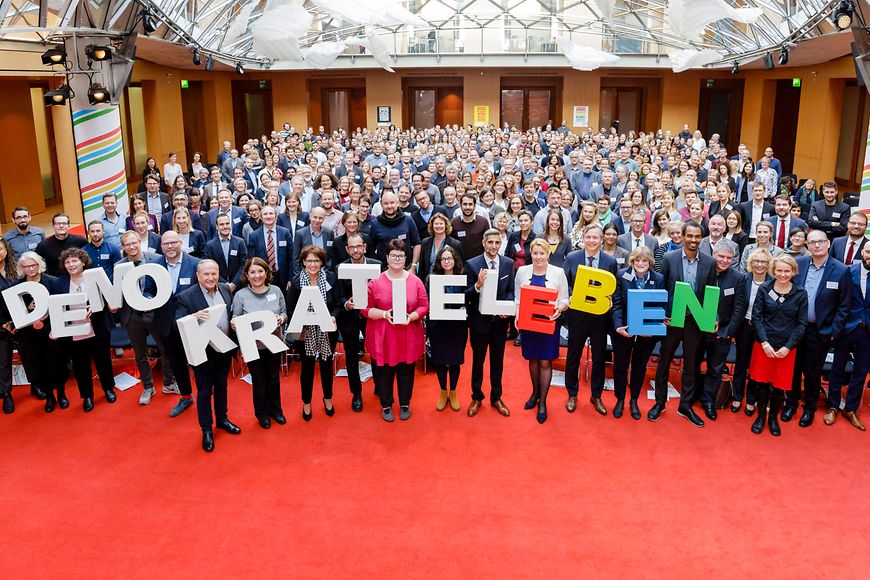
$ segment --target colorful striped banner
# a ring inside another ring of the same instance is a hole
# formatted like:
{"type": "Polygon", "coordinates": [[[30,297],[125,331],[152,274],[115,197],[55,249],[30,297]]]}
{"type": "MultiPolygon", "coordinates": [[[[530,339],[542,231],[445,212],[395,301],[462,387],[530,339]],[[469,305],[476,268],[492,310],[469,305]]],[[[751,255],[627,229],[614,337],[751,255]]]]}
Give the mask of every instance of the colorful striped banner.
{"type": "Polygon", "coordinates": [[[119,110],[118,106],[108,106],[97,109],[85,109],[74,111],[72,115],[77,164],[85,222],[95,219],[99,219],[102,214],[102,196],[107,193],[115,193],[118,199],[118,214],[126,215],[129,205],[119,110]]]}

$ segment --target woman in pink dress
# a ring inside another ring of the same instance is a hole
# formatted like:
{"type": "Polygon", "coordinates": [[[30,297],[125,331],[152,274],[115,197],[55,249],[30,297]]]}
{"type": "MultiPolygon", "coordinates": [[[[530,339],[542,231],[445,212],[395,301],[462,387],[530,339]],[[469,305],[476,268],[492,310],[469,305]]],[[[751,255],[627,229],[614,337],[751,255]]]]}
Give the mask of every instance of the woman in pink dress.
{"type": "Polygon", "coordinates": [[[388,269],[368,285],[368,307],[362,310],[362,314],[368,319],[365,342],[366,351],[371,354],[373,376],[376,390],[381,402],[383,420],[391,422],[395,419],[392,410],[394,381],[398,392],[401,420],[410,419],[410,404],[413,388],[416,362],[423,355],[425,338],[422,320],[429,310],[429,303],[423,282],[411,272],[404,270],[407,248],[403,241],[395,239],[388,243],[386,249],[388,269]],[[406,304],[400,307],[407,309],[406,322],[399,322],[399,317],[396,313],[398,307],[393,305],[392,288],[394,281],[405,281],[406,304]]]}

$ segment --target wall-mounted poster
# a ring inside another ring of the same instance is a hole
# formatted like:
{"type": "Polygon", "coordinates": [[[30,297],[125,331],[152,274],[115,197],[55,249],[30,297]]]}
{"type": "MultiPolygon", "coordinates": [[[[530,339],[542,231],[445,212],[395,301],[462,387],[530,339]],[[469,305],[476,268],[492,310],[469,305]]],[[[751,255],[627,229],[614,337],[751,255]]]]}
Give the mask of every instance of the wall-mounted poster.
{"type": "Polygon", "coordinates": [[[377,122],[379,126],[388,126],[392,123],[391,116],[391,106],[377,106],[377,122]]]}
{"type": "Polygon", "coordinates": [[[573,127],[588,127],[589,107],[587,106],[573,106],[573,127]]]}

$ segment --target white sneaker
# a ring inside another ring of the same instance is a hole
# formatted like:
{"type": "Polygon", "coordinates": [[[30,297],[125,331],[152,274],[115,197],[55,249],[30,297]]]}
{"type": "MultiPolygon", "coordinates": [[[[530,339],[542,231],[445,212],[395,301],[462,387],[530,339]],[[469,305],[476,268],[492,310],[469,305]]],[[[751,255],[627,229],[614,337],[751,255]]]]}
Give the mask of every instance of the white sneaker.
{"type": "Polygon", "coordinates": [[[176,394],[180,395],[180,390],[176,383],[173,383],[169,385],[164,385],[162,388],[162,394],[176,394]]]}
{"type": "Polygon", "coordinates": [[[145,389],[141,395],[139,399],[139,405],[148,405],[150,402],[156,391],[153,387],[145,389]]]}

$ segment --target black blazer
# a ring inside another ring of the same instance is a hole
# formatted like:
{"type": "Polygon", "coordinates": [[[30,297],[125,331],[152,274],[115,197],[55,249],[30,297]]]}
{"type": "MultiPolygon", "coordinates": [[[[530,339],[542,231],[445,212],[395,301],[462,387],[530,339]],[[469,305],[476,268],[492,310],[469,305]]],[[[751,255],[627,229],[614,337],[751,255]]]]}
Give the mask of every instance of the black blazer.
{"type": "MultiPolygon", "coordinates": [[[[666,309],[667,316],[670,317],[676,282],[685,282],[682,266],[683,249],[666,253],[662,261],[662,274],[665,280],[665,285],[669,298],[666,309]]],[[[716,286],[716,264],[714,258],[699,252],[697,256],[698,261],[695,293],[699,301],[702,302],[706,286],[716,286]]]]}
{"type": "Polygon", "coordinates": [[[534,232],[530,231],[528,238],[526,240],[521,242],[521,232],[516,231],[509,234],[507,240],[507,247],[504,255],[513,261],[518,250],[517,249],[517,245],[521,243],[525,253],[525,265],[529,265],[531,263],[530,250],[530,243],[537,237],[534,232]]]}
{"type": "MultiPolygon", "coordinates": [[[[353,297],[352,286],[352,281],[345,279],[338,279],[336,283],[336,298],[340,311],[339,315],[336,320],[348,319],[352,319],[357,316],[361,316],[360,311],[355,309],[349,311],[344,308],[345,303],[353,297]]],[[[379,261],[369,257],[365,257],[365,264],[382,266],[379,261]]],[[[340,263],[350,263],[349,259],[340,263]]],[[[337,265],[336,270],[337,273],[337,265]]]]}
{"type": "Polygon", "coordinates": [[[745,290],[746,280],[745,275],[738,273],[734,268],[730,268],[726,271],[718,274],[716,282],[720,290],[717,318],[719,325],[716,335],[720,338],[732,338],[736,335],[745,316],[748,305],[748,297],[745,290]]]}
{"type": "MultiPolygon", "coordinates": [[[[92,311],[90,319],[93,331],[96,337],[104,337],[109,335],[114,324],[111,314],[106,305],[103,310],[98,312],[92,311]]],[[[66,273],[54,279],[53,286],[49,291],[53,294],[65,294],[70,292],[70,278],[66,273]]],[[[64,340],[72,340],[70,337],[64,340]]]]}
{"type": "MultiPolygon", "coordinates": [[[[431,235],[428,230],[428,223],[424,221],[418,207],[411,215],[412,220],[417,228],[419,236],[421,240],[431,235]]],[[[433,206],[431,218],[436,214],[440,214],[449,217],[446,210],[441,206],[433,206]]]]}
{"type": "Polygon", "coordinates": [[[219,265],[219,273],[221,282],[227,283],[231,283],[237,288],[239,287],[241,274],[248,255],[246,246],[243,239],[239,237],[231,235],[230,239],[229,258],[229,263],[225,260],[219,236],[212,239],[205,245],[204,257],[214,260],[219,265]]]}
{"type": "MultiPolygon", "coordinates": [[[[176,295],[175,302],[175,320],[177,320],[205,309],[209,306],[202,292],[200,285],[197,283],[176,295]]],[[[226,305],[227,322],[229,323],[232,318],[232,294],[226,283],[218,283],[217,289],[226,305]]],[[[229,337],[233,338],[234,333],[230,326],[229,337]]]]}
{"type": "MultiPolygon", "coordinates": [[[[291,277],[295,279],[301,271],[302,267],[301,259],[300,255],[303,248],[312,244],[312,238],[310,226],[297,230],[296,236],[292,238],[291,277]]],[[[323,267],[330,268],[333,262],[334,250],[334,239],[332,231],[326,228],[322,228],[322,237],[324,245],[324,249],[327,255],[327,263],[323,267]]]]}
{"type": "MultiPolygon", "coordinates": [[[[430,236],[423,239],[421,243],[421,248],[417,274],[422,279],[426,279],[430,272],[433,265],[431,261],[431,254],[434,241],[434,237],[430,236]]],[[[453,248],[464,258],[461,243],[456,239],[447,235],[445,245],[453,248]]]]}
{"type": "Polygon", "coordinates": [[[851,207],[847,204],[843,202],[836,202],[834,206],[827,206],[824,199],[822,199],[812,204],[810,211],[808,222],[808,226],[812,229],[819,229],[823,231],[828,235],[829,239],[833,239],[846,234],[848,221],[851,214],[851,207]]]}
{"type": "MultiPolygon", "coordinates": [[[[627,306],[628,290],[637,289],[633,276],[631,268],[624,268],[618,270],[616,277],[617,285],[613,298],[612,316],[615,328],[619,328],[627,325],[627,306]],[[625,276],[633,277],[630,282],[625,276]]],[[[649,279],[645,284],[643,289],[656,290],[665,288],[664,279],[659,273],[651,270],[649,279]]]]}
{"type": "MultiPolygon", "coordinates": [[[[587,259],[584,250],[577,250],[568,254],[562,267],[566,275],[569,287],[569,296],[573,295],[574,284],[576,279],[578,267],[587,265],[587,259]]],[[[598,269],[609,271],[616,277],[618,268],[615,258],[599,250],[598,269]]]]}
{"type": "Polygon", "coordinates": [[[295,237],[296,231],[310,225],[310,217],[308,212],[298,211],[295,220],[293,220],[284,212],[277,215],[277,225],[281,226],[289,230],[291,235],[291,239],[295,237]]]}
{"type": "MultiPolygon", "coordinates": [[[[329,311],[332,316],[337,318],[341,311],[343,303],[340,302],[339,292],[336,286],[336,275],[327,270],[324,270],[327,283],[332,289],[326,293],[326,304],[329,311]]],[[[295,310],[301,294],[301,288],[299,284],[299,276],[297,275],[292,279],[290,284],[286,293],[286,303],[288,315],[292,318],[292,314],[295,310]]]]}
{"type": "MultiPolygon", "coordinates": [[[[294,252],[292,241],[288,229],[275,225],[275,239],[276,261],[278,269],[277,278],[273,283],[283,290],[285,289],[292,273],[293,260],[298,258],[294,252]]],[[[268,262],[268,256],[264,229],[261,227],[250,235],[247,251],[249,257],[257,256],[268,262]]]]}
{"type": "Polygon", "coordinates": [[[807,322],[808,298],[806,291],[801,287],[793,283],[792,289],[781,303],[771,296],[775,282],[775,278],[763,283],[759,289],[753,308],[752,319],[758,342],[768,342],[775,350],[784,346],[793,350],[800,342],[806,329],[807,322]]]}
{"type": "MultiPolygon", "coordinates": [[[[831,242],[830,255],[835,259],[841,262],[844,262],[849,240],[849,236],[841,236],[836,238],[831,242]]],[[[861,253],[867,241],[867,237],[862,237],[861,241],[856,246],[853,252],[852,263],[857,263],[861,261],[861,253]]]]}
{"type": "MultiPolygon", "coordinates": [[[[738,204],[737,209],[741,216],[743,230],[751,237],[754,239],[754,232],[750,232],[753,200],[738,204]]],[[[760,221],[763,221],[775,213],[775,206],[764,200],[762,208],[762,217],[760,221]]]]}
{"type": "MultiPolygon", "coordinates": [[[[477,281],[480,271],[488,268],[487,259],[484,253],[469,260],[466,264],[466,272],[468,283],[466,290],[468,322],[471,332],[487,333],[493,322],[493,316],[480,314],[479,303],[480,294],[474,287],[477,281]]],[[[500,255],[498,259],[499,275],[498,287],[496,296],[498,300],[507,300],[514,301],[515,283],[515,273],[512,260],[500,255]]]]}
{"type": "Polygon", "coordinates": [[[549,257],[549,263],[554,266],[559,267],[563,267],[567,257],[572,251],[572,244],[570,238],[565,238],[557,247],[554,252],[551,253],[549,257]]]}
{"type": "MultiPolygon", "coordinates": [[[[347,234],[342,234],[342,235],[335,237],[333,241],[333,254],[331,262],[331,267],[334,271],[336,265],[350,259],[350,255],[347,251],[347,234]]],[[[359,233],[366,245],[366,256],[373,255],[373,250],[370,243],[370,238],[367,234],[359,233]]]]}
{"type": "MultiPolygon", "coordinates": [[[[172,230],[172,218],[174,210],[161,214],[161,218],[159,224],[159,229],[161,233],[172,230]]],[[[198,213],[190,212],[191,216],[191,227],[204,233],[204,225],[200,216],[198,213]]]]}

